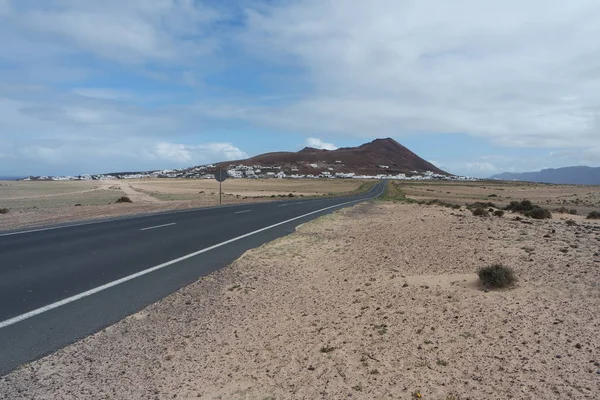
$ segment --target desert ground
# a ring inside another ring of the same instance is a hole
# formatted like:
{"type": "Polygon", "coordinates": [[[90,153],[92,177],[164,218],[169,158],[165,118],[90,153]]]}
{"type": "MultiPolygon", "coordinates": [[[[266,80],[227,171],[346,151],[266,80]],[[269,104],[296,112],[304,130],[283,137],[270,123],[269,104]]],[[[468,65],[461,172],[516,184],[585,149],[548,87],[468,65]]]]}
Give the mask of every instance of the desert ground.
{"type": "Polygon", "coordinates": [[[431,200],[435,199],[461,205],[478,201],[491,202],[504,206],[512,201],[526,199],[552,210],[564,207],[568,209],[576,209],[581,215],[586,215],[590,212],[600,209],[600,186],[564,185],[541,184],[522,182],[492,181],[484,181],[482,182],[423,182],[413,183],[409,182],[401,184],[403,192],[410,198],[417,200],[431,200]]]}
{"type": "MultiPolygon", "coordinates": [[[[39,226],[56,223],[69,222],[161,211],[177,210],[219,205],[219,183],[213,180],[151,179],[142,180],[86,181],[0,181],[0,209],[7,209],[7,213],[0,213],[0,230],[39,226]],[[133,202],[114,204],[122,196],[128,196],[133,202]]],[[[298,181],[274,180],[227,180],[223,185],[223,204],[230,204],[273,200],[292,195],[296,197],[309,197],[346,194],[357,191],[366,182],[355,180],[308,180],[298,181]]]]}
{"type": "Polygon", "coordinates": [[[92,336],[0,378],[0,399],[259,399],[503,399],[599,399],[600,376],[600,222],[577,215],[556,215],[550,220],[517,219],[510,212],[501,217],[475,217],[469,210],[392,201],[375,201],[348,208],[298,227],[295,233],[248,252],[230,266],[200,280],[140,312],[92,336]],[[478,284],[477,269],[499,262],[514,269],[518,281],[512,288],[487,291],[478,284]]]}

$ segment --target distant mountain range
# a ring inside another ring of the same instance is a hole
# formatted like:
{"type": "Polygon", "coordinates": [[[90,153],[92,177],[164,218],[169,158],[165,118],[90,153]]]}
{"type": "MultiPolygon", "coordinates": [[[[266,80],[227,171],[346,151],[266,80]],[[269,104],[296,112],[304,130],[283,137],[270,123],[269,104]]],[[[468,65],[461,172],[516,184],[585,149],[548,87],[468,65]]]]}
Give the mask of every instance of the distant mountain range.
{"type": "Polygon", "coordinates": [[[335,150],[324,150],[307,147],[298,152],[280,152],[268,153],[247,159],[220,163],[219,167],[226,167],[236,165],[247,165],[278,166],[284,169],[292,168],[300,174],[318,174],[324,171],[331,170],[338,172],[350,172],[360,175],[371,175],[386,174],[395,175],[402,173],[409,175],[429,171],[441,175],[451,175],[423,159],[393,139],[388,138],[375,140],[357,147],[342,148],[335,150]]]}
{"type": "Polygon", "coordinates": [[[553,169],[547,169],[537,172],[513,173],[504,173],[492,176],[490,179],[511,180],[546,183],[561,184],[600,185],[600,167],[595,168],[584,166],[569,167],[553,169]]]}

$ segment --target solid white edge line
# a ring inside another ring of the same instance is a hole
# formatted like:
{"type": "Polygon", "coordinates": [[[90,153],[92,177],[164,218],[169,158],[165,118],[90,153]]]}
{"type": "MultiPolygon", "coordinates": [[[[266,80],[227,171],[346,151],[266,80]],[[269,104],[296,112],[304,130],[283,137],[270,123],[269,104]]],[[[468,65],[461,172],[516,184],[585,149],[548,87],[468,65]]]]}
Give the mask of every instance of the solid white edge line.
{"type": "Polygon", "coordinates": [[[233,214],[236,214],[247,213],[253,211],[251,210],[244,210],[242,211],[238,211],[233,214]]]}
{"type": "MultiPolygon", "coordinates": [[[[360,202],[367,199],[360,199],[334,205],[305,214],[268,226],[209,247],[167,262],[119,279],[89,290],[45,306],[20,315],[4,321],[0,322],[0,329],[17,323],[68,304],[103,291],[129,281],[156,271],[215,249],[245,238],[293,221],[318,213],[349,204],[360,202]]],[[[381,195],[383,192],[373,197],[375,198],[381,195]]]]}
{"type": "Polygon", "coordinates": [[[155,229],[169,226],[176,225],[176,223],[168,223],[170,224],[166,224],[155,226],[139,229],[141,230],[139,231],[143,231],[155,229]]]}

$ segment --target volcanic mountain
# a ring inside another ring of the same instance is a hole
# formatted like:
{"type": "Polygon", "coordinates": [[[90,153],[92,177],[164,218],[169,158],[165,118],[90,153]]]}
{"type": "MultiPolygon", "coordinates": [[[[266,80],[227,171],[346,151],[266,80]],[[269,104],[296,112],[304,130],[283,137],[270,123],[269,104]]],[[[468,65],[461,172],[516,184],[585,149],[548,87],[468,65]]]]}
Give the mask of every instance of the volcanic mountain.
{"type": "Polygon", "coordinates": [[[285,171],[290,170],[302,174],[317,174],[328,170],[336,172],[352,172],[359,175],[372,175],[385,174],[396,175],[400,173],[411,175],[428,171],[442,175],[451,175],[421,158],[393,139],[389,138],[375,140],[357,147],[342,148],[335,150],[323,150],[307,147],[298,152],[277,152],[264,154],[244,160],[232,161],[219,164],[220,168],[235,165],[258,165],[266,167],[280,167],[285,171]]]}

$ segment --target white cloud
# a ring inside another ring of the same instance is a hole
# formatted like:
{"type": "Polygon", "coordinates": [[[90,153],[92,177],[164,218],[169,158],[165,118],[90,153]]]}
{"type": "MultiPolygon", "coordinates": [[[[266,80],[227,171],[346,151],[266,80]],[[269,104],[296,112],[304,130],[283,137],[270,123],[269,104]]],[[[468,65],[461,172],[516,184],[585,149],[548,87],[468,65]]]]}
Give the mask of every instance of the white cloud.
{"type": "Polygon", "coordinates": [[[0,88],[0,120],[2,124],[0,135],[0,150],[11,157],[0,157],[0,168],[4,175],[40,174],[73,174],[183,167],[199,164],[244,158],[249,156],[233,144],[225,142],[213,142],[209,134],[210,130],[189,110],[184,107],[155,107],[150,110],[120,101],[87,97],[76,94],[57,94],[51,91],[37,90],[21,90],[17,87],[0,88]],[[186,144],[178,143],[183,131],[186,135],[186,144]]]}
{"type": "Polygon", "coordinates": [[[494,2],[474,0],[445,1],[441,0],[374,0],[365,3],[335,0],[276,2],[257,10],[248,11],[249,32],[244,32],[244,41],[260,57],[276,58],[283,63],[298,64],[304,68],[315,91],[303,100],[268,113],[276,116],[270,123],[296,130],[323,131],[361,136],[413,134],[417,132],[462,132],[486,137],[501,145],[525,147],[543,147],[600,145],[600,53],[594,37],[600,36],[600,4],[595,0],[582,0],[549,3],[543,0],[494,2]]]}
{"type": "Polygon", "coordinates": [[[329,143],[325,142],[320,139],[311,137],[306,140],[306,145],[317,149],[331,150],[335,150],[339,148],[332,143],[329,143]]]}
{"type": "Polygon", "coordinates": [[[157,157],[171,162],[181,166],[186,166],[201,164],[218,161],[227,161],[248,158],[247,154],[236,147],[229,143],[210,143],[191,145],[162,142],[156,145],[153,152],[157,157]]]}
{"type": "Polygon", "coordinates": [[[77,0],[34,0],[14,8],[5,0],[0,0],[0,45],[2,49],[1,58],[22,62],[33,59],[60,64],[65,56],[92,56],[128,65],[143,65],[151,62],[163,65],[191,64],[199,57],[208,55],[219,48],[220,37],[212,34],[212,26],[224,17],[216,8],[206,6],[203,2],[187,0],[131,0],[127,1],[107,0],[100,2],[77,0]]]}

